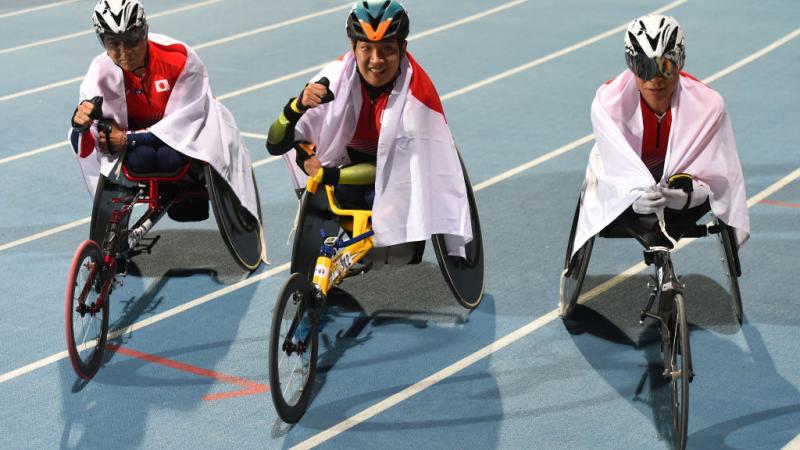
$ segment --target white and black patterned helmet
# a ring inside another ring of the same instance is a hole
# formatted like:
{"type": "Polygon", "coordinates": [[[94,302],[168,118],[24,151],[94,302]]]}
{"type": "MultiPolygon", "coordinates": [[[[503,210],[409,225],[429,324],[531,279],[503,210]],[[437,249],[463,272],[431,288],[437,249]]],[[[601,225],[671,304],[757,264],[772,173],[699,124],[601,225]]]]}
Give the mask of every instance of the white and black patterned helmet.
{"type": "Polygon", "coordinates": [[[93,24],[98,38],[103,45],[104,41],[104,36],[108,34],[121,36],[132,30],[143,30],[146,35],[147,23],[144,8],[139,0],[100,0],[95,7],[92,16],[93,24]]]}
{"type": "Polygon", "coordinates": [[[631,22],[625,33],[625,51],[627,67],[638,77],[647,81],[659,74],[667,78],[677,74],[683,69],[685,59],[684,34],[678,22],[672,17],[656,14],[641,17],[631,22]]]}

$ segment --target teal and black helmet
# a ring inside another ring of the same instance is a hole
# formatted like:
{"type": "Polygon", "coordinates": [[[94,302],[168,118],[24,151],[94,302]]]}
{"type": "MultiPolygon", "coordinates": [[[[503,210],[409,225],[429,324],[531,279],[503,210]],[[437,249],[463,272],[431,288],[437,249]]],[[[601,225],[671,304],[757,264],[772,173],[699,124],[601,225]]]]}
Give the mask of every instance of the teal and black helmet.
{"type": "Polygon", "coordinates": [[[346,26],[348,37],[356,41],[366,41],[405,40],[409,33],[409,19],[405,8],[397,0],[362,0],[355,3],[349,13],[346,26]]]}

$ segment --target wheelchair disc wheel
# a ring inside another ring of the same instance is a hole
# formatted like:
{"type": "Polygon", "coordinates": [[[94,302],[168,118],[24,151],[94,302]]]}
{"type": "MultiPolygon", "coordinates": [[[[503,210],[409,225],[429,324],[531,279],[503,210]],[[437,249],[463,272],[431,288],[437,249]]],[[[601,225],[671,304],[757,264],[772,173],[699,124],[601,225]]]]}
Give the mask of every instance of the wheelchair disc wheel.
{"type": "Polygon", "coordinates": [[[731,227],[726,225],[719,234],[719,238],[722,249],[722,258],[723,270],[727,278],[734,316],[740,326],[743,320],[743,309],[740,291],[738,283],[738,277],[741,273],[738,267],[738,261],[736,255],[736,245],[735,236],[731,227]]]}
{"type": "Polygon", "coordinates": [[[253,176],[253,184],[256,194],[256,201],[258,217],[253,217],[247,209],[243,207],[233,190],[228,184],[210,165],[205,165],[205,178],[209,196],[216,221],[224,242],[234,260],[243,268],[249,271],[254,271],[260,265],[264,246],[261,224],[262,217],[259,197],[254,172],[253,176]]]}
{"type": "Polygon", "coordinates": [[[305,413],[311,398],[316,369],[318,349],[318,336],[316,311],[313,307],[315,291],[313,286],[306,278],[304,274],[293,273],[285,283],[277,300],[273,316],[270,334],[269,363],[269,375],[271,396],[279,417],[286,423],[296,423],[305,413]]]}
{"type": "Polygon", "coordinates": [[[672,418],[672,429],[676,450],[685,450],[687,438],[689,406],[689,384],[693,377],[689,336],[689,328],[687,320],[683,295],[677,292],[673,299],[672,308],[667,323],[666,329],[661,330],[665,365],[664,374],[670,385],[670,395],[672,418]]]}
{"type": "Polygon", "coordinates": [[[473,191],[466,169],[459,153],[459,158],[466,187],[466,191],[470,212],[470,219],[473,237],[471,241],[465,245],[465,258],[450,256],[447,249],[444,235],[439,234],[433,235],[431,239],[440,269],[451,291],[459,303],[465,308],[471,310],[475,309],[482,300],[484,292],[484,255],[481,229],[478,210],[473,191]]]}
{"type": "Polygon", "coordinates": [[[78,246],[73,258],[67,283],[65,310],[65,321],[67,348],[71,363],[77,375],[86,380],[90,380],[96,373],[101,365],[107,337],[109,320],[109,301],[110,289],[104,292],[103,277],[104,260],[99,245],[90,239],[78,246]],[[105,299],[102,304],[98,302],[105,292],[105,299]]]}

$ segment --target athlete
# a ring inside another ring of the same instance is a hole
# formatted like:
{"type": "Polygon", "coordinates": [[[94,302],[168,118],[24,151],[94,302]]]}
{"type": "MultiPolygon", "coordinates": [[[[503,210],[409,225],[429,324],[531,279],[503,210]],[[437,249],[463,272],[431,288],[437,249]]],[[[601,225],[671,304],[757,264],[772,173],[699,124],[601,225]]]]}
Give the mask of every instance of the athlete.
{"type": "Polygon", "coordinates": [[[185,44],[162,35],[149,33],[145,12],[139,0],[100,0],[95,6],[92,16],[95,32],[105,51],[93,60],[81,86],[79,103],[71,119],[70,138],[90,193],[94,194],[98,178],[102,174],[108,178],[121,156],[128,170],[138,174],[171,173],[181,168],[192,158],[208,162],[230,185],[242,204],[254,217],[258,217],[250,157],[230,112],[213,98],[204,65],[195,52],[185,44]],[[105,127],[99,120],[101,115],[111,119],[105,127]]]}
{"type": "Polygon", "coordinates": [[[694,222],[710,210],[725,223],[734,227],[740,244],[749,236],[750,228],[743,177],[732,127],[722,96],[682,70],[685,59],[684,33],[675,18],[661,15],[649,15],[634,20],[625,32],[625,53],[628,69],[598,89],[590,112],[596,141],[589,157],[573,254],[590,238],[617,219],[631,223],[638,216],[656,214],[666,238],[673,224],[694,222]]]}
{"type": "Polygon", "coordinates": [[[373,226],[376,246],[380,247],[409,242],[424,241],[434,234],[447,234],[454,245],[461,247],[472,239],[469,210],[464,179],[457,152],[437,92],[428,76],[407,51],[409,17],[404,7],[396,0],[380,1],[357,1],[349,11],[346,27],[352,50],[327,66],[306,85],[299,96],[291,99],[269,130],[267,148],[272,155],[284,155],[296,189],[302,189],[308,176],[318,176],[324,184],[336,184],[337,199],[349,208],[373,209],[373,226]]]}

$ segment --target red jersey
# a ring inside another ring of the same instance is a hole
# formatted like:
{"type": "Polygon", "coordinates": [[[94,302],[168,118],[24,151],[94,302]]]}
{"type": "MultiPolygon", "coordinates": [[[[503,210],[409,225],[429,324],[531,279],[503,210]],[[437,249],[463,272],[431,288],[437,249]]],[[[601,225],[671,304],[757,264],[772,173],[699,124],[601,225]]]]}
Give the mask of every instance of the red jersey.
{"type": "Polygon", "coordinates": [[[670,109],[660,115],[655,113],[646,103],[640,95],[640,102],[643,124],[643,131],[641,153],[641,158],[645,165],[649,169],[655,180],[660,180],[662,175],[663,171],[672,119],[670,109]]]}
{"type": "Polygon", "coordinates": [[[353,150],[372,156],[376,156],[379,135],[381,127],[382,114],[388,103],[390,89],[380,93],[375,99],[371,99],[363,81],[360,83],[362,98],[362,103],[355,132],[348,147],[353,150]]]}
{"type": "Polygon", "coordinates": [[[137,76],[132,72],[123,69],[128,117],[128,130],[139,130],[148,128],[163,118],[168,101],[179,76],[182,72],[187,58],[187,50],[182,44],[164,45],[148,40],[148,57],[142,77],[137,76]]]}

